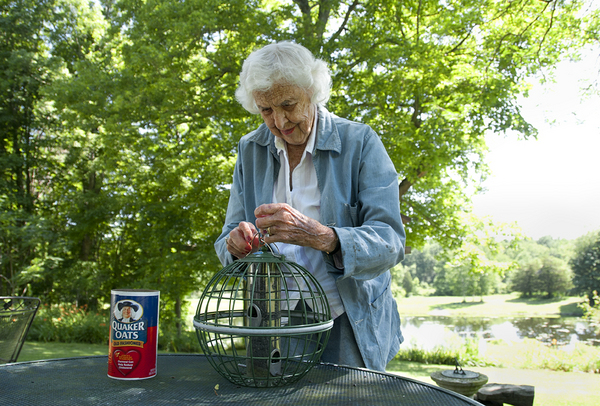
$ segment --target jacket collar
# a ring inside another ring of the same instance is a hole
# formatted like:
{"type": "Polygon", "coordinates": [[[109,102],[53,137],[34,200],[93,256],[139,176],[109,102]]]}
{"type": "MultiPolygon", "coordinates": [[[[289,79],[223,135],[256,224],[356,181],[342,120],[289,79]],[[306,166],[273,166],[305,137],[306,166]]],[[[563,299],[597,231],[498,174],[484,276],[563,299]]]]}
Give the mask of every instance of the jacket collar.
{"type": "MultiPolygon", "coordinates": [[[[319,119],[317,125],[317,131],[315,145],[315,150],[330,150],[341,154],[341,142],[337,127],[334,122],[334,115],[328,111],[325,107],[317,106],[319,119]]],[[[275,156],[278,156],[274,141],[274,137],[264,122],[259,128],[249,135],[248,141],[257,143],[262,146],[269,147],[270,152],[275,156]]]]}
{"type": "Polygon", "coordinates": [[[315,149],[322,150],[330,150],[341,154],[341,142],[337,127],[334,122],[334,115],[328,111],[325,107],[318,106],[318,110],[319,118],[317,132],[317,137],[315,145],[315,149]]]}

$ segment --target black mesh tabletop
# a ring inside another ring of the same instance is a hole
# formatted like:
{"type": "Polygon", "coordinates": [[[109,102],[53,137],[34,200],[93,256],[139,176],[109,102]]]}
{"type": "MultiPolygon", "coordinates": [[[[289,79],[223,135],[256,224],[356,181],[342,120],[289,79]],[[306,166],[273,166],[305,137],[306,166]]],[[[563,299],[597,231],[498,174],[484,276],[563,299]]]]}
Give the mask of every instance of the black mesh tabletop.
{"type": "Polygon", "coordinates": [[[216,405],[223,404],[246,405],[319,405],[481,405],[474,400],[432,385],[393,375],[360,369],[318,363],[306,376],[292,385],[273,388],[251,388],[234,385],[225,379],[213,369],[204,355],[158,355],[157,376],[144,380],[115,380],[107,376],[107,356],[73,358],[9,364],[0,366],[0,405],[216,405]]]}

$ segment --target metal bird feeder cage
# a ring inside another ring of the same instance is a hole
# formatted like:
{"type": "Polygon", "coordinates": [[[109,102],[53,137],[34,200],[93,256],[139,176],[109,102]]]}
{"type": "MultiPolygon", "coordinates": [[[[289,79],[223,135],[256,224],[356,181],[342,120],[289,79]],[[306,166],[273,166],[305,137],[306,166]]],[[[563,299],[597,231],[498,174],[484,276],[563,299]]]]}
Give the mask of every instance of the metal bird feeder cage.
{"type": "Polygon", "coordinates": [[[194,324],[201,347],[207,358],[217,372],[234,384],[251,387],[272,387],[285,385],[298,381],[318,362],[328,340],[333,323],[326,295],[314,276],[298,264],[286,260],[283,255],[274,254],[268,245],[264,245],[260,251],[230,264],[217,273],[207,285],[198,303],[194,324]]]}

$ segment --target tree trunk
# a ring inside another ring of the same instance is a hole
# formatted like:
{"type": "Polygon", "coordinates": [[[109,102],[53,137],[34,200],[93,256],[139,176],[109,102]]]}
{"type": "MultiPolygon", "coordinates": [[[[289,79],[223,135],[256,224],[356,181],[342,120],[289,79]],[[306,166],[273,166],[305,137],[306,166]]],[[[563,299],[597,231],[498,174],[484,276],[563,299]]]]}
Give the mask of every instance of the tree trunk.
{"type": "Polygon", "coordinates": [[[180,337],[182,333],[182,302],[180,297],[178,296],[175,301],[175,305],[176,323],[177,333],[178,337],[180,337]]]}

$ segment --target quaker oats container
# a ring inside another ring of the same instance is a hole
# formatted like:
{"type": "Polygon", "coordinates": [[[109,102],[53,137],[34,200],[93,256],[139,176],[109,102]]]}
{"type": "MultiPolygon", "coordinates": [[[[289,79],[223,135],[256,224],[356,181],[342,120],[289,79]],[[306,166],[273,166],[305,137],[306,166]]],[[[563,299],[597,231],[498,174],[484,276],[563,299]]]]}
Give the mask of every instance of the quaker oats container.
{"type": "Polygon", "coordinates": [[[132,289],[111,290],[111,314],[108,363],[108,376],[113,379],[126,380],[136,380],[152,378],[157,374],[158,317],[160,292],[156,290],[132,289]]]}

